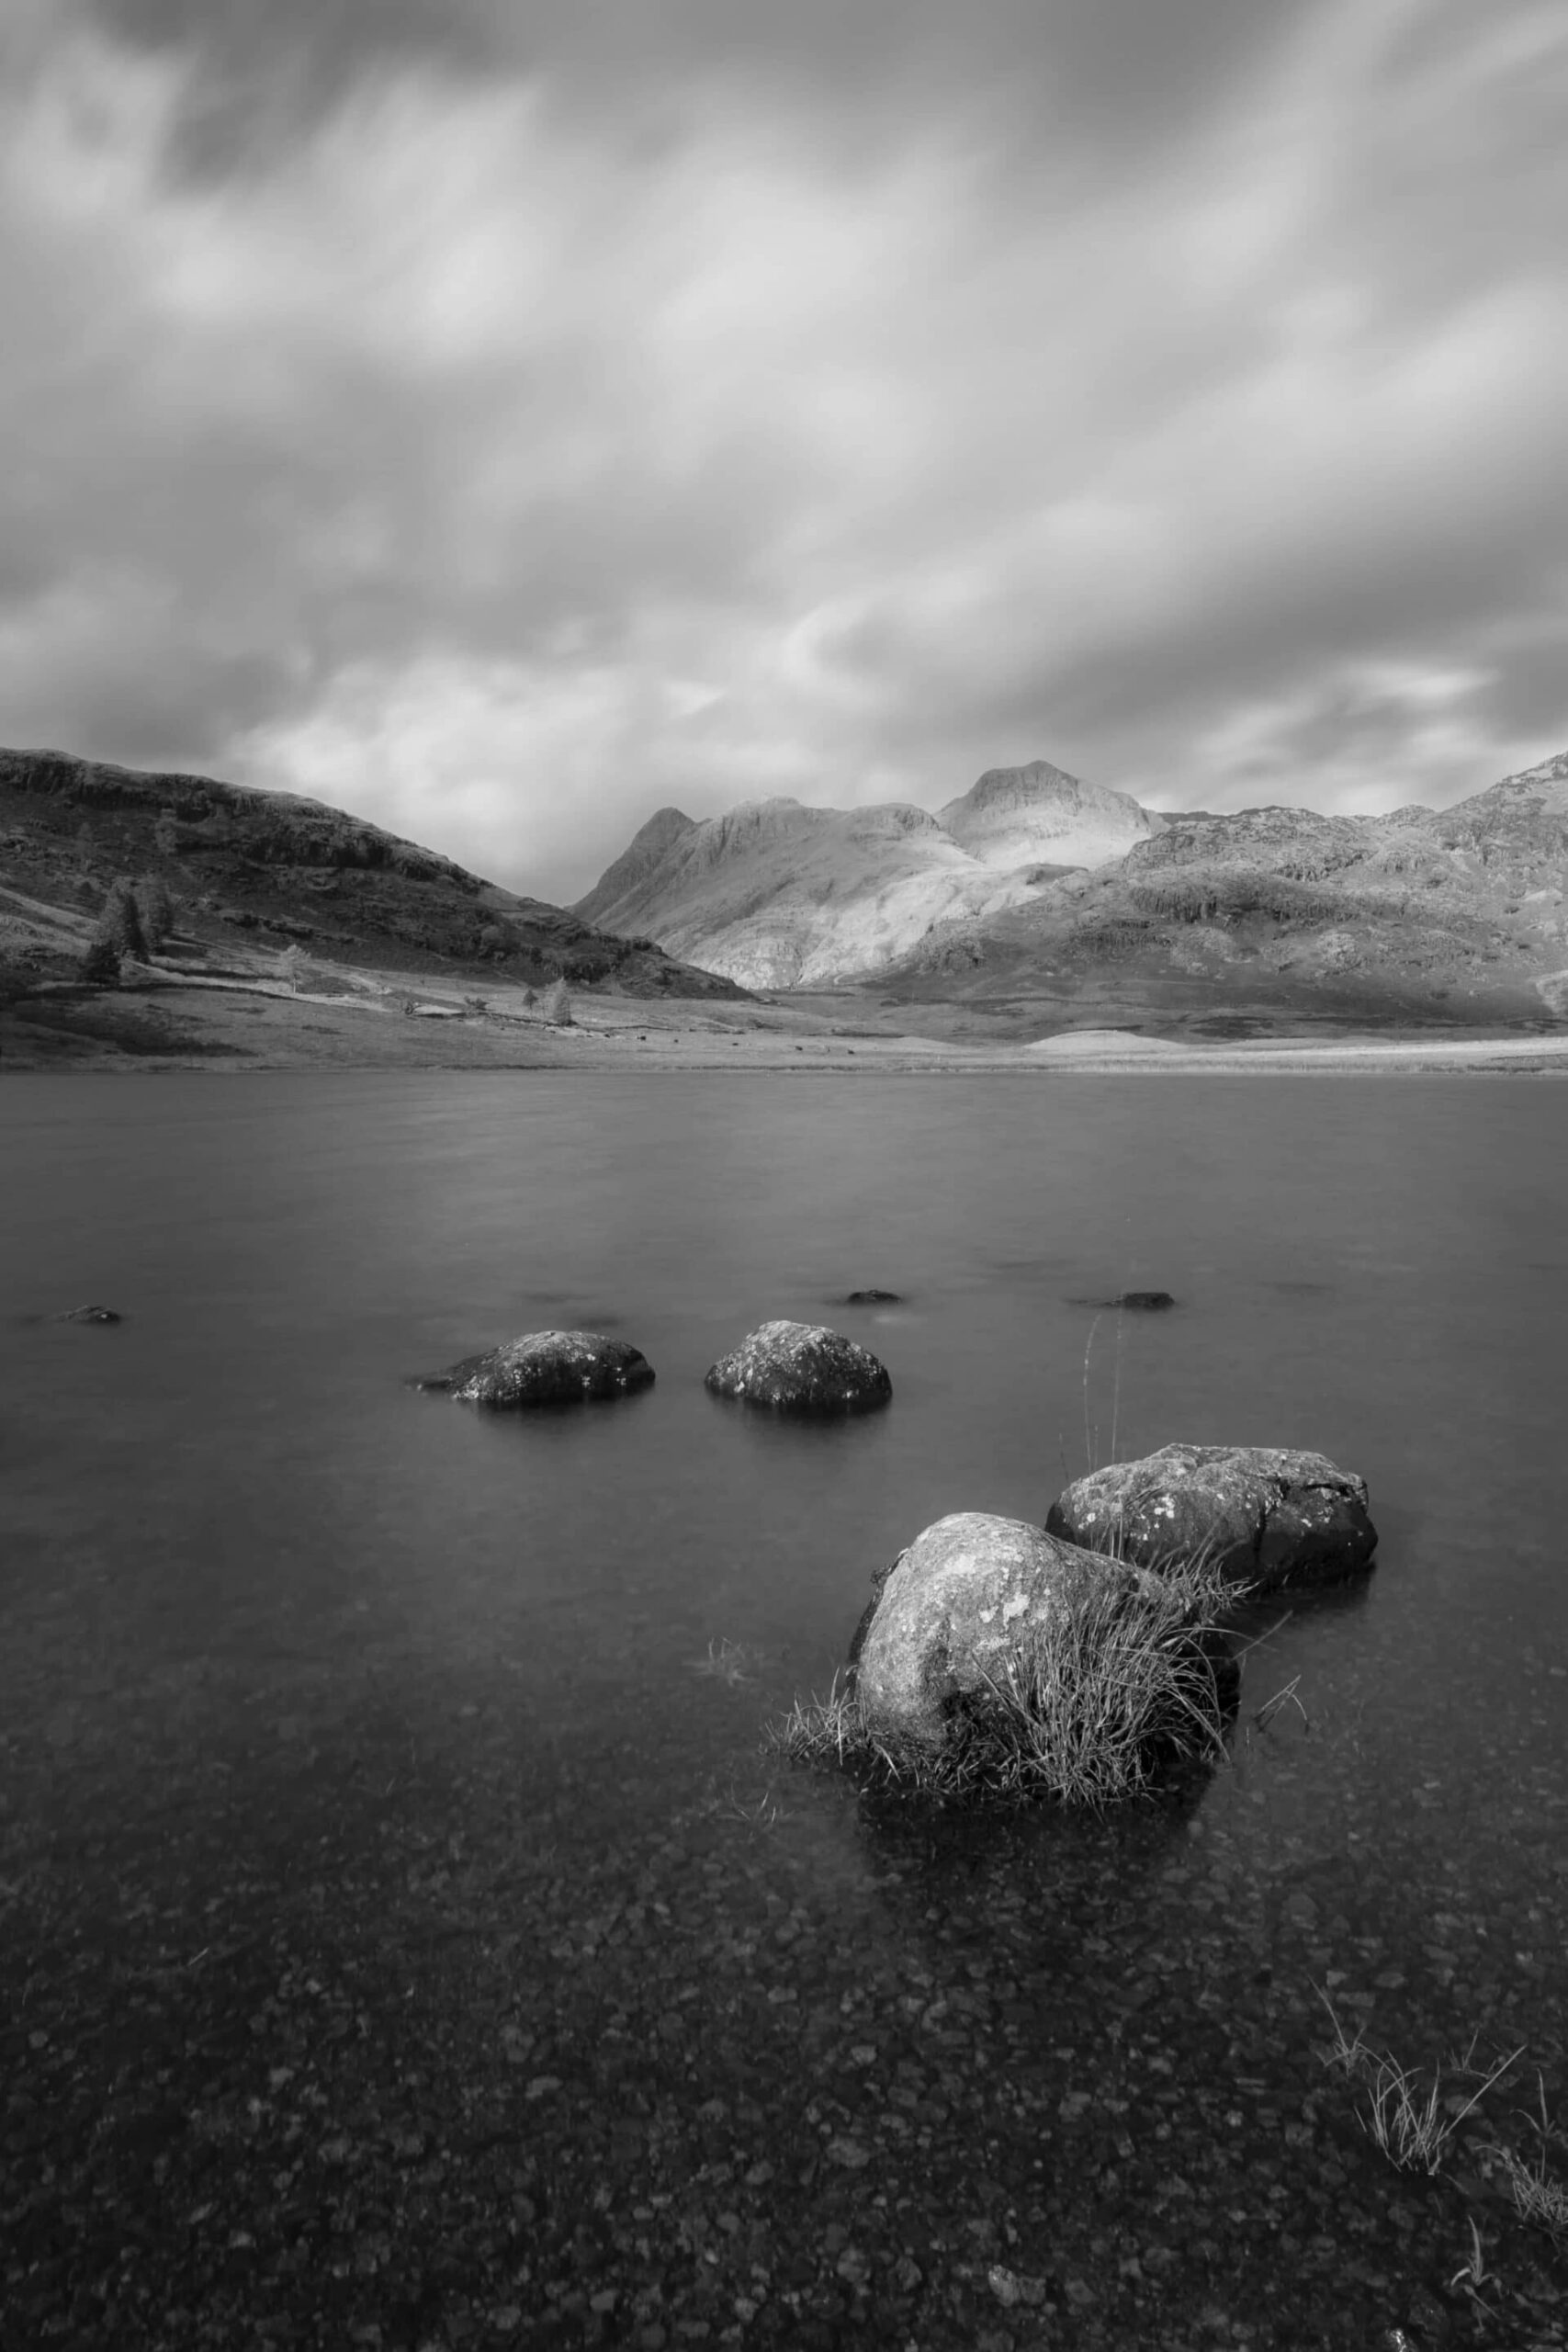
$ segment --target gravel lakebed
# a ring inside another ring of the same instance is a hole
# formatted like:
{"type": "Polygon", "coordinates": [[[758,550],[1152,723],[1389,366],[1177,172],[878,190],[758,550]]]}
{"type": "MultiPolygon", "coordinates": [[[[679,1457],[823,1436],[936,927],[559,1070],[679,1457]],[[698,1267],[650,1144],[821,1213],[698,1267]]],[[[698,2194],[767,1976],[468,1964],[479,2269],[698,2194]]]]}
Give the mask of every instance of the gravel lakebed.
{"type": "MultiPolygon", "coordinates": [[[[1438,1799],[1410,1804],[1406,1882],[1371,1888],[1353,1797],[1314,1803],[1322,1737],[1286,1711],[1239,1722],[1232,1765],[1205,1791],[1114,1820],[963,1816],[863,1798],[838,1781],[768,1764],[755,1736],[786,1679],[778,1665],[724,1652],[691,1676],[705,1769],[673,1810],[642,1740],[607,1736],[589,1690],[541,1746],[503,1669],[475,1662],[457,1702],[380,1657],[349,1679],[308,1668],[166,1670],[130,1691],[101,1686],[5,1732],[5,2343],[158,2346],[753,2344],[948,2347],[1298,2346],[1562,2344],[1561,2249],[1511,2216],[1484,2154],[1495,2116],[1462,2127],[1444,2177],[1394,2172],[1359,2127],[1352,2088],[1326,2064],[1325,1988],[1344,2018],[1434,2057],[1499,2010],[1562,2100],[1562,1821],[1528,1917],[1498,1916],[1481,1854],[1445,1848],[1438,1799]],[[1483,2310],[1455,2278],[1475,2215],[1492,2260],[1483,2310]]],[[[1523,2064],[1488,2103],[1499,2114],[1536,2087],[1523,2064]]],[[[1562,1702],[1544,1666],[1533,1697],[1562,1702]]]]}

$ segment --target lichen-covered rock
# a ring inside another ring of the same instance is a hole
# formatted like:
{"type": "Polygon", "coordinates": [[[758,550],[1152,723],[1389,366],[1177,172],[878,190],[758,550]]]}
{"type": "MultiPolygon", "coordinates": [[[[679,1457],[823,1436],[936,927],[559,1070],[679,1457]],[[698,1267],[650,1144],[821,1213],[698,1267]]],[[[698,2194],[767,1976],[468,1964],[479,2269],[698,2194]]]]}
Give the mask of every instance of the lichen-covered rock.
{"type": "Polygon", "coordinates": [[[862,1720],[872,1733],[902,1746],[934,1747],[942,1743],[954,1701],[985,1691],[1025,1648],[1031,1634],[1051,1612],[1076,1612],[1108,1591],[1132,1591],[1139,1581],[1134,1569],[1063,1540],[1032,1524],[988,1513],[968,1512],[947,1516],[924,1530],[879,1578],[851,1647],[855,1698],[862,1720]]]}
{"type": "Polygon", "coordinates": [[[521,1336],[486,1353],[463,1360],[446,1373],[420,1382],[420,1387],[446,1391],[457,1399],[497,1408],[524,1408],[611,1398],[644,1388],[654,1381],[654,1369],[638,1349],[625,1340],[582,1330],[547,1330],[521,1336]]]}
{"type": "Polygon", "coordinates": [[[705,1385],[715,1393],[780,1409],[817,1413],[848,1413],[886,1405],[893,1393],[887,1370],[872,1352],[829,1328],[775,1319],[760,1327],[706,1373],[705,1385]]]}
{"type": "Polygon", "coordinates": [[[1153,1566],[1173,1558],[1209,1558],[1226,1577],[1267,1590],[1284,1585],[1327,1582],[1351,1574],[1369,1564],[1377,1544],[1365,1481],[1315,1453],[1263,1447],[1200,1446],[1175,1442],[1139,1461],[1109,1465],[1071,1484],[1053,1506],[1045,1523],[1051,1533],[1092,1549],[1113,1550],[1128,1560],[1153,1566]]]}

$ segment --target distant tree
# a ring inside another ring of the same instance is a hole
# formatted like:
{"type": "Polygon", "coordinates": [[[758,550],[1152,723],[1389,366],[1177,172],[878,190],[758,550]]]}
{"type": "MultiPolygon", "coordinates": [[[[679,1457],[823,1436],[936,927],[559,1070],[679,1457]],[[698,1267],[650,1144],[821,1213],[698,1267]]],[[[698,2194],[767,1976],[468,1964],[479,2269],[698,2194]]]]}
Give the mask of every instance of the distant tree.
{"type": "Polygon", "coordinates": [[[76,854],[80,865],[85,866],[90,861],[94,844],[94,837],[89,824],[84,820],[78,828],[74,838],[76,854]]]}
{"type": "Polygon", "coordinates": [[[538,1001],[537,993],[532,986],[528,985],[524,988],[522,995],[522,1002],[525,1010],[535,1010],[538,1001]]]}
{"type": "Polygon", "coordinates": [[[298,994],[302,982],[309,978],[309,959],[303,950],[296,942],[284,952],[280,960],[284,976],[289,982],[293,993],[298,994]]]}
{"type": "Polygon", "coordinates": [[[122,955],[144,961],[149,954],[147,940],[134,890],[130,883],[123,876],[118,878],[111,887],[100,920],[100,926],[122,955]]]}
{"type": "Polygon", "coordinates": [[[573,1021],[572,1003],[564,976],[557,978],[547,993],[543,1004],[544,1017],[554,1025],[570,1025],[573,1021]]]}
{"type": "Polygon", "coordinates": [[[174,899],[161,876],[154,875],[139,881],[135,889],[135,900],[148,942],[153,948],[162,947],[174,929],[174,899]]]}
{"type": "Polygon", "coordinates": [[[178,854],[180,842],[178,823],[172,810],[166,808],[160,811],[153,827],[153,842],[160,855],[171,858],[178,854]]]}
{"type": "Polygon", "coordinates": [[[505,953],[507,943],[506,934],[500,925],[490,923],[481,927],[478,934],[478,952],[483,956],[500,956],[505,953]]]}

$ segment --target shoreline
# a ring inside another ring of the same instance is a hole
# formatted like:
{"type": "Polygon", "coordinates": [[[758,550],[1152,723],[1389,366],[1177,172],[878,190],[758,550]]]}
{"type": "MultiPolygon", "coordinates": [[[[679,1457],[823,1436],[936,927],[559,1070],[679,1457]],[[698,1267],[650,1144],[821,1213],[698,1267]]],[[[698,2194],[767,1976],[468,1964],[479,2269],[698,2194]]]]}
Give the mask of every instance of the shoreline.
{"type": "MultiPolygon", "coordinates": [[[[132,985],[105,990],[56,981],[0,1010],[0,1079],[12,1075],[256,1071],[265,1069],[717,1070],[863,1075],[1128,1076],[1517,1075],[1568,1078],[1568,1026],[1538,1032],[1365,1031],[1198,1039],[1094,1022],[1031,1037],[1018,1034],[1030,1014],[977,1016],[960,1006],[879,1005],[851,998],[648,999],[586,988],[573,992],[571,1020],[553,1025],[523,988],[502,983],[475,995],[466,976],[419,977],[360,967],[297,991],[270,956],[250,952],[222,968],[162,956],[132,985]],[[925,1019],[938,1034],[919,1034],[899,1024],[925,1019]],[[1007,1017],[1011,1034],[985,1033],[1007,1017]]],[[[1055,1009],[1034,1015],[1043,1028],[1055,1009]]]]}

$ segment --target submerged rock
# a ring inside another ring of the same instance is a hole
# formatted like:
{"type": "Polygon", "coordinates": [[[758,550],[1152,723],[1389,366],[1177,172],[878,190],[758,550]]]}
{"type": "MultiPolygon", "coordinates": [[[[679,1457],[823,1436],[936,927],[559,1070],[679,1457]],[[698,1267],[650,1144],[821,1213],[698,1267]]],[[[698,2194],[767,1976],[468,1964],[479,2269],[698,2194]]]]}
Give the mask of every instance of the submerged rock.
{"type": "Polygon", "coordinates": [[[853,1306],[871,1306],[902,1304],[901,1295],[876,1287],[868,1287],[855,1290],[847,1295],[843,1304],[853,1306]]]}
{"type": "Polygon", "coordinates": [[[1368,1565],[1377,1545],[1365,1481],[1315,1453],[1262,1447],[1199,1446],[1175,1442],[1139,1461],[1106,1466],[1069,1485],[1046,1515],[1047,1531],[1066,1540],[1152,1566],[1171,1559],[1209,1559],[1225,1577],[1267,1590],[1290,1583],[1325,1583],[1351,1574],[1368,1565]]]}
{"type": "Polygon", "coordinates": [[[943,1742],[955,1701],[984,1696],[992,1683],[1005,1679],[1010,1663],[1028,1652],[1031,1637],[1054,1615],[1077,1614],[1097,1598],[1134,1592],[1140,1581],[1137,1572],[1122,1563],[1061,1539],[1032,1524],[988,1513],[968,1512],[947,1516],[924,1530],[878,1579],[850,1650],[856,1703],[867,1730],[901,1746],[937,1747],[943,1742]]]}
{"type": "Polygon", "coordinates": [[[56,1322],[105,1325],[117,1325],[124,1319],[118,1311],[101,1305],[88,1304],[65,1312],[53,1318],[56,1322]]]}
{"type": "Polygon", "coordinates": [[[829,1328],[775,1319],[761,1326],[707,1372],[705,1385],[715,1393],[780,1409],[820,1413],[844,1413],[873,1408],[888,1402],[892,1392],[890,1377],[882,1363],[867,1350],[829,1328]]]}
{"type": "Polygon", "coordinates": [[[521,1336],[486,1353],[465,1359],[444,1373],[415,1383],[422,1389],[445,1391],[456,1398],[497,1408],[534,1407],[610,1398],[644,1388],[654,1381],[654,1370],[642,1352],[629,1342],[602,1334],[578,1330],[548,1330],[521,1336]]]}
{"type": "Polygon", "coordinates": [[[1070,1303],[1077,1306],[1092,1307],[1102,1311],[1127,1310],[1145,1312],[1157,1312],[1173,1308],[1177,1304],[1175,1297],[1168,1292],[1157,1290],[1134,1290],[1106,1297],[1077,1299],[1070,1303]]]}

